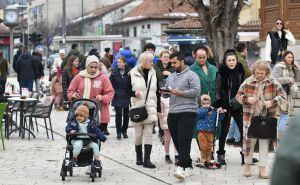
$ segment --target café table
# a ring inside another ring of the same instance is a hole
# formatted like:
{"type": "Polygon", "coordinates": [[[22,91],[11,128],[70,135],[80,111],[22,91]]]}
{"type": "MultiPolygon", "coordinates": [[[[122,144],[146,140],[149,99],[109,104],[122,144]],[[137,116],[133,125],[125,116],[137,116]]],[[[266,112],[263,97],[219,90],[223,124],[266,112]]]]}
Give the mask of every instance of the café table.
{"type": "Polygon", "coordinates": [[[8,139],[9,137],[9,135],[17,130],[19,130],[19,136],[23,137],[21,138],[24,139],[25,137],[25,131],[28,131],[28,139],[30,139],[30,134],[35,138],[36,138],[34,134],[30,129],[25,127],[24,124],[24,103],[26,102],[28,103],[37,101],[37,99],[35,98],[27,98],[15,97],[12,97],[7,99],[7,100],[10,101],[20,102],[19,108],[20,112],[20,123],[19,127],[16,128],[10,131],[7,137],[8,139]]]}

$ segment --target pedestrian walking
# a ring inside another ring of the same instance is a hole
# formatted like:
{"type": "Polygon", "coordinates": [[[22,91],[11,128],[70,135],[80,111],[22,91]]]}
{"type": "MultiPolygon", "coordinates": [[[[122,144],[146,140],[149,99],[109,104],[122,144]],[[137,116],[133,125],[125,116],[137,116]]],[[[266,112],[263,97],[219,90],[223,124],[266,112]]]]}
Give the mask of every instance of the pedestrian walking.
{"type": "Polygon", "coordinates": [[[293,96],[298,90],[298,86],[297,82],[300,82],[300,67],[294,60],[294,54],[290,51],[288,50],[283,53],[283,61],[276,64],[272,72],[273,77],[281,84],[287,95],[287,106],[280,106],[280,117],[278,122],[278,126],[279,136],[280,138],[285,130],[286,126],[286,125],[289,115],[289,113],[291,113],[293,106],[292,107],[293,104],[292,99],[293,101],[293,96]]]}
{"type": "Polygon", "coordinates": [[[247,61],[247,56],[248,52],[246,44],[243,42],[239,42],[236,47],[236,53],[237,59],[240,64],[242,64],[243,68],[245,72],[245,78],[247,78],[251,76],[252,74],[247,61]]]}
{"type": "MultiPolygon", "coordinates": [[[[3,52],[0,48],[0,96],[4,95],[5,91],[5,89],[8,73],[9,75],[9,70],[8,66],[9,64],[8,60],[3,57],[3,52]]],[[[2,98],[2,97],[0,98],[1,100],[2,98]]]]}
{"type": "Polygon", "coordinates": [[[87,57],[86,62],[86,69],[80,72],[73,78],[67,91],[67,95],[70,102],[74,99],[84,98],[91,99],[97,102],[100,108],[101,119],[100,128],[103,133],[107,136],[107,127],[110,120],[109,105],[114,95],[114,91],[110,81],[106,75],[102,73],[99,69],[100,62],[97,56],[92,55],[87,57]]]}
{"type": "MultiPolygon", "coordinates": [[[[158,79],[160,87],[160,88],[163,87],[168,76],[173,72],[174,72],[174,68],[172,66],[170,62],[170,54],[168,50],[162,50],[159,55],[159,60],[154,66],[154,68],[156,72],[158,79]]],[[[163,141],[164,130],[162,128],[161,130],[160,122],[160,118],[158,121],[159,134],[158,134],[161,141],[163,141]]]]}
{"type": "Polygon", "coordinates": [[[142,121],[132,122],[135,132],[135,140],[136,162],[137,165],[142,165],[146,168],[156,168],[156,166],[150,161],[150,157],[152,149],[152,133],[153,125],[158,121],[157,112],[161,112],[160,101],[159,84],[157,78],[156,72],[153,68],[153,54],[149,52],[145,52],[140,55],[138,65],[131,70],[129,74],[127,88],[127,92],[131,98],[131,104],[130,111],[141,107],[145,107],[147,111],[148,117],[142,121]],[[142,146],[144,143],[144,161],[143,159],[142,146]]]}
{"type": "Polygon", "coordinates": [[[185,65],[185,58],[184,53],[180,52],[175,52],[170,55],[170,62],[176,71],[170,75],[167,79],[164,87],[161,91],[164,97],[170,97],[169,112],[167,120],[172,139],[177,150],[179,154],[179,160],[177,169],[174,176],[179,179],[184,179],[188,177],[193,175],[192,161],[190,155],[191,148],[191,144],[193,133],[197,119],[198,107],[198,98],[200,94],[200,82],[198,76],[185,65]]]}
{"type": "MultiPolygon", "coordinates": [[[[171,136],[170,131],[168,127],[167,119],[169,111],[169,98],[167,97],[168,98],[161,97],[161,114],[159,114],[159,121],[161,128],[163,131],[164,132],[163,136],[164,138],[163,142],[165,153],[165,162],[169,164],[173,163],[172,162],[172,159],[171,161],[169,150],[171,142],[171,136]]],[[[179,160],[179,155],[174,145],[175,160],[175,164],[177,164],[179,160]]]]}
{"type": "Polygon", "coordinates": [[[79,58],[75,55],[71,55],[69,58],[67,63],[62,73],[62,78],[63,96],[63,101],[66,103],[68,100],[67,91],[72,80],[79,72],[79,58]]]}
{"type": "Polygon", "coordinates": [[[123,138],[128,138],[127,132],[129,120],[129,109],[130,97],[127,93],[128,74],[130,70],[126,62],[126,58],[124,57],[119,57],[118,60],[118,64],[117,62],[118,68],[114,70],[113,70],[109,78],[115,91],[115,93],[114,97],[112,101],[112,106],[115,108],[116,116],[115,122],[116,126],[117,135],[117,139],[121,139],[121,133],[123,136],[123,138]]]}
{"type": "Polygon", "coordinates": [[[218,156],[218,162],[222,165],[226,165],[225,154],[226,153],[225,148],[225,143],[228,132],[230,126],[231,118],[233,117],[239,129],[240,133],[242,133],[242,128],[243,122],[242,115],[242,105],[238,103],[235,97],[240,86],[243,82],[245,78],[245,73],[242,64],[238,63],[236,54],[234,49],[229,49],[224,53],[223,62],[219,69],[217,76],[216,83],[216,97],[217,101],[215,103],[215,107],[221,107],[227,110],[225,117],[221,125],[221,134],[219,140],[219,148],[217,152],[218,156]]]}
{"type": "Polygon", "coordinates": [[[61,69],[64,70],[64,68],[66,65],[68,61],[70,56],[74,55],[78,57],[79,62],[79,66],[81,66],[81,64],[84,60],[84,55],[80,53],[79,49],[78,48],[78,44],[74,43],[71,45],[71,49],[68,54],[64,59],[61,65],[61,69]]]}
{"type": "Polygon", "coordinates": [[[20,84],[20,89],[22,94],[22,88],[27,88],[31,93],[33,90],[33,83],[35,75],[36,71],[35,73],[34,61],[32,55],[28,52],[28,48],[24,46],[23,48],[23,52],[22,53],[18,59],[16,67],[20,84]]]}
{"type": "Polygon", "coordinates": [[[252,66],[252,76],[246,79],[240,87],[236,96],[236,98],[243,106],[243,152],[245,156],[244,176],[248,177],[252,175],[250,166],[252,162],[253,153],[256,142],[258,141],[259,145],[259,177],[265,179],[269,177],[266,171],[266,167],[268,162],[268,152],[270,147],[276,139],[272,138],[268,138],[271,134],[277,137],[276,128],[276,123],[271,125],[267,123],[269,129],[263,129],[253,124],[254,117],[260,116],[265,116],[268,118],[276,118],[277,116],[276,110],[278,105],[285,104],[286,102],[286,96],[284,91],[278,81],[271,77],[271,70],[270,66],[266,61],[258,60],[252,66]],[[267,115],[261,115],[263,110],[267,110],[267,115]],[[260,136],[254,136],[255,133],[260,133],[260,136]],[[250,128],[253,132],[249,133],[250,128]]]}
{"type": "Polygon", "coordinates": [[[201,144],[199,149],[201,152],[201,162],[199,163],[199,167],[212,168],[213,168],[214,163],[211,163],[211,161],[212,151],[215,139],[213,138],[217,138],[220,134],[221,122],[224,119],[226,110],[221,108],[215,109],[211,106],[211,98],[207,95],[202,95],[201,98],[201,105],[203,106],[198,109],[198,117],[197,121],[196,128],[198,132],[198,139],[201,144]]]}
{"type": "Polygon", "coordinates": [[[284,21],[281,19],[277,19],[275,23],[275,25],[272,31],[268,32],[266,43],[265,55],[266,61],[268,61],[271,65],[272,68],[277,62],[281,62],[282,60],[282,55],[287,48],[288,45],[295,45],[296,41],[292,33],[287,29],[285,27],[284,21]]]}
{"type": "Polygon", "coordinates": [[[42,80],[44,76],[44,65],[43,65],[41,56],[39,52],[33,52],[32,55],[34,63],[34,66],[35,70],[34,68],[35,73],[34,76],[35,88],[36,92],[40,95],[41,94],[40,89],[40,80],[42,80]]]}

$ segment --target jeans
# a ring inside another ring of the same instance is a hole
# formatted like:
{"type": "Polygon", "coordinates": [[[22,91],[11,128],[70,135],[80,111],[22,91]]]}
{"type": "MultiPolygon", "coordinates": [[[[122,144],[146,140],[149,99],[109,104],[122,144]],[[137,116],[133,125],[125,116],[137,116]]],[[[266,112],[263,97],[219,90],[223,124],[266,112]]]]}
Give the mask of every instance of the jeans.
{"type": "Polygon", "coordinates": [[[235,121],[233,120],[232,119],[228,134],[227,138],[230,139],[234,138],[234,140],[235,142],[239,142],[240,140],[240,132],[235,121]]]}
{"type": "MultiPolygon", "coordinates": [[[[81,139],[77,140],[71,140],[71,144],[73,145],[73,154],[74,156],[78,156],[80,154],[81,150],[83,147],[83,140],[79,140],[81,139]]],[[[87,145],[85,145],[91,148],[93,148],[93,152],[94,156],[99,156],[100,154],[98,143],[97,145],[95,142],[91,142],[87,145]]]]}
{"type": "Polygon", "coordinates": [[[127,108],[115,107],[116,115],[116,127],[117,133],[127,133],[128,126],[129,120],[129,108],[127,108]],[[122,123],[122,117],[123,119],[123,126],[122,123]],[[122,113],[123,111],[123,115],[122,113]]]}
{"type": "Polygon", "coordinates": [[[23,88],[28,88],[28,91],[32,92],[33,90],[33,80],[21,80],[19,81],[20,85],[20,90],[23,88]]]}
{"type": "Polygon", "coordinates": [[[179,166],[184,168],[191,167],[192,167],[192,161],[190,155],[191,147],[191,143],[193,135],[194,129],[197,119],[198,114],[193,112],[185,112],[181,113],[169,113],[167,119],[168,125],[171,135],[173,141],[176,149],[178,151],[179,157],[179,166]]]}

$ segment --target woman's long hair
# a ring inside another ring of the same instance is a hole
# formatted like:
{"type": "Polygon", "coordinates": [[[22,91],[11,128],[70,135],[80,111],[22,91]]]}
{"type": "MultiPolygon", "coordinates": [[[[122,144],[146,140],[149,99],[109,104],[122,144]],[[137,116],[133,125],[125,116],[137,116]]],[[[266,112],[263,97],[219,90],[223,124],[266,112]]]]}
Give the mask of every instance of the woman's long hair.
{"type": "Polygon", "coordinates": [[[273,32],[277,32],[277,28],[276,27],[277,21],[281,21],[282,23],[281,33],[282,31],[283,33],[285,28],[286,30],[283,19],[279,18],[277,20],[276,18],[275,25],[272,30],[273,32]]]}
{"type": "Polygon", "coordinates": [[[73,63],[75,60],[76,59],[79,57],[75,55],[71,55],[68,59],[67,63],[65,67],[65,68],[67,71],[70,76],[71,74],[71,77],[73,77],[77,74],[74,74],[72,69],[73,65],[73,63]]]}
{"type": "Polygon", "coordinates": [[[285,57],[289,54],[291,54],[293,56],[293,60],[291,64],[292,65],[294,66],[294,55],[292,51],[288,50],[287,50],[283,53],[282,57],[284,62],[286,62],[285,59],[285,57]]]}

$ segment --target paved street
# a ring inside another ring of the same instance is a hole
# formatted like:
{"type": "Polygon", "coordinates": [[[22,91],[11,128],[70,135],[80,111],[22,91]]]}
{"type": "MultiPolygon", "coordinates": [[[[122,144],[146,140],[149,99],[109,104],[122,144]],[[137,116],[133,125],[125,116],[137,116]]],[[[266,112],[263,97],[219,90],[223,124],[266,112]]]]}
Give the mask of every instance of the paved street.
{"type": "MultiPolygon", "coordinates": [[[[254,175],[250,178],[243,177],[243,170],[240,164],[241,160],[239,155],[240,149],[235,147],[230,146],[226,148],[227,154],[227,169],[209,170],[194,167],[195,175],[187,179],[183,182],[177,181],[173,175],[176,168],[175,164],[166,164],[164,161],[164,149],[156,134],[153,137],[153,151],[151,157],[152,162],[156,164],[157,169],[148,169],[135,165],[134,130],[131,126],[128,130],[129,139],[116,140],[116,131],[114,123],[114,111],[111,111],[111,121],[109,127],[109,131],[111,134],[102,146],[101,153],[101,158],[103,165],[103,171],[102,178],[95,179],[95,183],[99,184],[114,185],[151,185],[155,184],[160,185],[172,184],[201,185],[220,185],[224,184],[237,185],[268,185],[268,180],[259,179],[257,165],[253,166],[252,170],[254,175]]],[[[73,177],[66,177],[66,181],[62,182],[60,175],[61,164],[64,157],[66,143],[64,130],[66,123],[67,111],[59,112],[53,109],[51,117],[54,132],[54,141],[47,139],[43,120],[38,120],[39,126],[39,133],[35,132],[37,139],[19,139],[17,132],[11,135],[9,140],[5,140],[6,151],[4,151],[0,147],[0,185],[43,185],[66,184],[93,184],[89,176],[85,174],[86,168],[74,168],[74,173],[73,177]]],[[[199,155],[196,142],[192,142],[192,159],[195,160],[199,155]]],[[[173,147],[170,148],[171,157],[174,161],[174,153],[173,147]]],[[[274,154],[270,154],[270,161],[273,161],[274,154]]],[[[8,80],[16,83],[15,77],[8,80]]],[[[269,171],[272,164],[269,164],[269,171]]]]}
{"type": "MultiPolygon", "coordinates": [[[[135,155],[133,138],[134,134],[133,128],[128,129],[129,138],[118,141],[116,138],[114,123],[114,116],[112,116],[111,123],[109,129],[111,134],[108,138],[107,142],[103,144],[101,159],[103,163],[103,173],[102,178],[96,178],[97,184],[141,184],[145,185],[149,184],[186,184],[193,185],[228,184],[259,185],[268,184],[268,181],[259,179],[257,175],[258,173],[257,166],[254,166],[254,176],[250,178],[243,177],[240,163],[239,148],[227,147],[228,164],[227,169],[211,170],[206,170],[195,167],[195,175],[183,182],[179,182],[173,177],[173,173],[176,168],[174,164],[165,164],[163,146],[159,141],[157,135],[153,135],[154,141],[152,160],[156,165],[157,169],[147,169],[135,165],[135,155]]],[[[1,150],[0,159],[0,184],[7,185],[31,185],[70,184],[91,184],[91,179],[85,173],[86,168],[74,168],[74,177],[66,177],[66,181],[62,182],[59,175],[60,171],[61,163],[64,157],[65,145],[64,133],[65,121],[68,112],[58,112],[53,109],[52,116],[53,125],[55,132],[55,141],[48,140],[43,127],[39,127],[40,132],[36,134],[37,138],[29,140],[25,139],[20,139],[17,134],[12,134],[10,140],[6,141],[6,151],[1,150]]],[[[192,158],[196,159],[198,155],[196,142],[193,142],[192,158]]],[[[38,123],[42,125],[42,119],[38,123]]],[[[273,158],[273,153],[270,157],[273,158]]]]}

